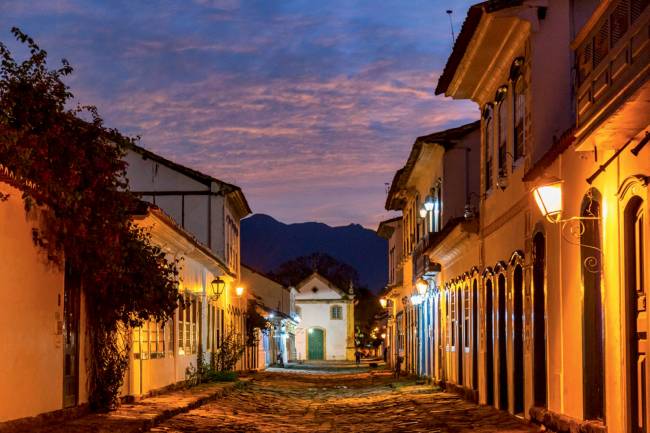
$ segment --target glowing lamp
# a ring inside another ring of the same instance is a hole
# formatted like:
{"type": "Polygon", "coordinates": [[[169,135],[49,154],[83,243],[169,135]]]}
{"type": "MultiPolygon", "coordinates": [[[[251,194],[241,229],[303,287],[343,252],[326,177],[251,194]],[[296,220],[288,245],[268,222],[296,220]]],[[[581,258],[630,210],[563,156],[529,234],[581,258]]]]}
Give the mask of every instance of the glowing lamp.
{"type": "Polygon", "coordinates": [[[419,280],[418,280],[416,284],[416,288],[420,296],[424,296],[426,293],[428,289],[428,286],[427,282],[421,279],[419,280]]]}
{"type": "Polygon", "coordinates": [[[387,299],[383,297],[379,299],[379,302],[382,308],[386,308],[388,303],[387,299]]]}
{"type": "Polygon", "coordinates": [[[425,207],[421,207],[419,211],[419,214],[421,218],[426,218],[428,212],[425,207]]]}
{"type": "Polygon", "coordinates": [[[417,294],[410,296],[410,300],[412,304],[413,305],[415,306],[420,304],[423,302],[423,298],[421,295],[417,294]]]}
{"type": "Polygon", "coordinates": [[[559,221],[563,210],[562,195],[562,181],[558,180],[553,180],[533,189],[533,195],[542,215],[550,221],[555,222],[559,221]]]}
{"type": "Polygon", "coordinates": [[[276,316],[273,315],[275,314],[271,312],[271,314],[270,312],[268,316],[271,320],[272,319],[276,316]]]}
{"type": "Polygon", "coordinates": [[[386,337],[386,333],[382,333],[381,336],[382,339],[385,339],[386,337]]]}
{"type": "Polygon", "coordinates": [[[429,195],[425,199],[424,204],[423,206],[426,211],[431,211],[433,210],[435,201],[433,197],[429,195]]]}
{"type": "Polygon", "coordinates": [[[241,286],[237,286],[235,290],[235,293],[237,297],[241,297],[242,296],[244,292],[244,288],[241,286]]]}
{"type": "Polygon", "coordinates": [[[223,291],[225,287],[225,281],[218,277],[214,279],[213,279],[211,283],[212,295],[213,298],[218,299],[223,292],[223,291]]]}

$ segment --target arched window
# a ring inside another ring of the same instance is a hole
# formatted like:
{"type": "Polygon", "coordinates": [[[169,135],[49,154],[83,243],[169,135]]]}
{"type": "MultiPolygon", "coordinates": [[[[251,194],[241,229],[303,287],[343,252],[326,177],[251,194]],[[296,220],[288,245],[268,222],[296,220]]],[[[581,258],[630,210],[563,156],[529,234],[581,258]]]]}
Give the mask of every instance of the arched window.
{"type": "Polygon", "coordinates": [[[501,86],[497,92],[497,98],[498,104],[497,108],[498,114],[498,175],[504,178],[507,174],[506,164],[507,154],[507,139],[508,129],[507,100],[506,96],[508,90],[507,86],[501,86]]]}
{"type": "Polygon", "coordinates": [[[514,140],[513,151],[513,162],[517,161],[524,155],[525,147],[525,129],[526,91],[525,82],[522,70],[524,61],[523,57],[519,57],[513,61],[511,68],[510,75],[513,85],[513,136],[514,140]]]}
{"type": "Polygon", "coordinates": [[[492,186],[492,169],[493,159],[494,139],[493,104],[487,104],[483,112],[484,136],[484,187],[485,191],[489,191],[492,186]]]}
{"type": "Polygon", "coordinates": [[[523,77],[520,75],[514,84],[514,90],[513,95],[514,99],[513,103],[514,111],[514,161],[518,160],[524,155],[525,143],[525,110],[526,100],[525,93],[526,91],[523,77]]]}
{"type": "Polygon", "coordinates": [[[342,306],[338,305],[335,305],[331,307],[330,311],[331,315],[330,316],[332,320],[341,320],[342,318],[342,306]]]}

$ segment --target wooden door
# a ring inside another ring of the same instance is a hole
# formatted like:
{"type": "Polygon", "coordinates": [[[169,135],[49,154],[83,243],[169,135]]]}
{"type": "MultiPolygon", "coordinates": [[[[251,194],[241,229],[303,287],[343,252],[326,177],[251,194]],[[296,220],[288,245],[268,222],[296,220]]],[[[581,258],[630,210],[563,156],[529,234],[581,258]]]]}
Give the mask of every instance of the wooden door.
{"type": "Polygon", "coordinates": [[[485,284],[485,330],[485,342],[486,364],[485,374],[486,378],[486,404],[490,405],[494,404],[494,340],[493,336],[494,331],[493,326],[493,292],[491,280],[489,276],[485,284]]]}
{"type": "Polygon", "coordinates": [[[70,268],[70,266],[66,266],[65,272],[64,293],[64,306],[63,336],[64,340],[63,385],[63,403],[64,407],[69,407],[77,405],[78,401],[78,359],[79,345],[78,341],[79,335],[79,294],[80,282],[78,277],[70,268]]]}
{"type": "Polygon", "coordinates": [[[324,331],[320,329],[315,328],[311,328],[308,332],[308,360],[324,360],[324,331]]]}
{"type": "Polygon", "coordinates": [[[647,341],[648,323],[646,304],[646,296],[644,284],[645,277],[644,230],[644,212],[642,200],[636,198],[631,200],[626,209],[625,216],[625,257],[627,300],[628,334],[628,368],[630,431],[634,433],[644,433],[648,432],[647,419],[647,377],[647,341]]]}

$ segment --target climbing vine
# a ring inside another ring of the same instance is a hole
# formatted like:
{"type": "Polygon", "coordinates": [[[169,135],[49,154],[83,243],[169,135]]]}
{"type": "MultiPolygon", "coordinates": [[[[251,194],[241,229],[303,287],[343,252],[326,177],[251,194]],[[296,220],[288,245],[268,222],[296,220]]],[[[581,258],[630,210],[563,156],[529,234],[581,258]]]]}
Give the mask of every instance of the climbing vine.
{"type": "Polygon", "coordinates": [[[89,343],[89,373],[88,386],[90,405],[96,410],[105,410],[115,405],[127,363],[128,341],[119,339],[120,329],[136,326],[148,319],[166,320],[176,307],[178,300],[176,263],[168,261],[164,252],[151,243],[147,233],[132,224],[131,217],[138,209],[139,201],[128,189],[123,158],[127,147],[133,140],[106,126],[95,108],[91,106],[70,107],[73,96],[63,79],[74,71],[65,59],[59,69],[48,69],[47,52],[39,47],[34,40],[15,27],[11,33],[30,50],[28,58],[19,63],[5,45],[0,42],[0,164],[11,172],[22,191],[26,211],[37,205],[43,211],[44,223],[33,231],[33,239],[53,265],[71,270],[80,284],[84,295],[89,343]]]}

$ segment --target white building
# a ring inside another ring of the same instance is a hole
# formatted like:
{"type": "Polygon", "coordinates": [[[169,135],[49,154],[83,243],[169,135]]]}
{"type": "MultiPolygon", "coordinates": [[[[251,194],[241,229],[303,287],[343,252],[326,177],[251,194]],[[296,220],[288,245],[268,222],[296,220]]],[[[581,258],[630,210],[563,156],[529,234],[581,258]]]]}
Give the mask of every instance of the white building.
{"type": "Polygon", "coordinates": [[[301,321],[296,330],[296,346],[298,360],[354,360],[354,295],[351,287],[349,293],[337,287],[318,273],[315,272],[296,286],[296,311],[301,319],[301,321]]]}

